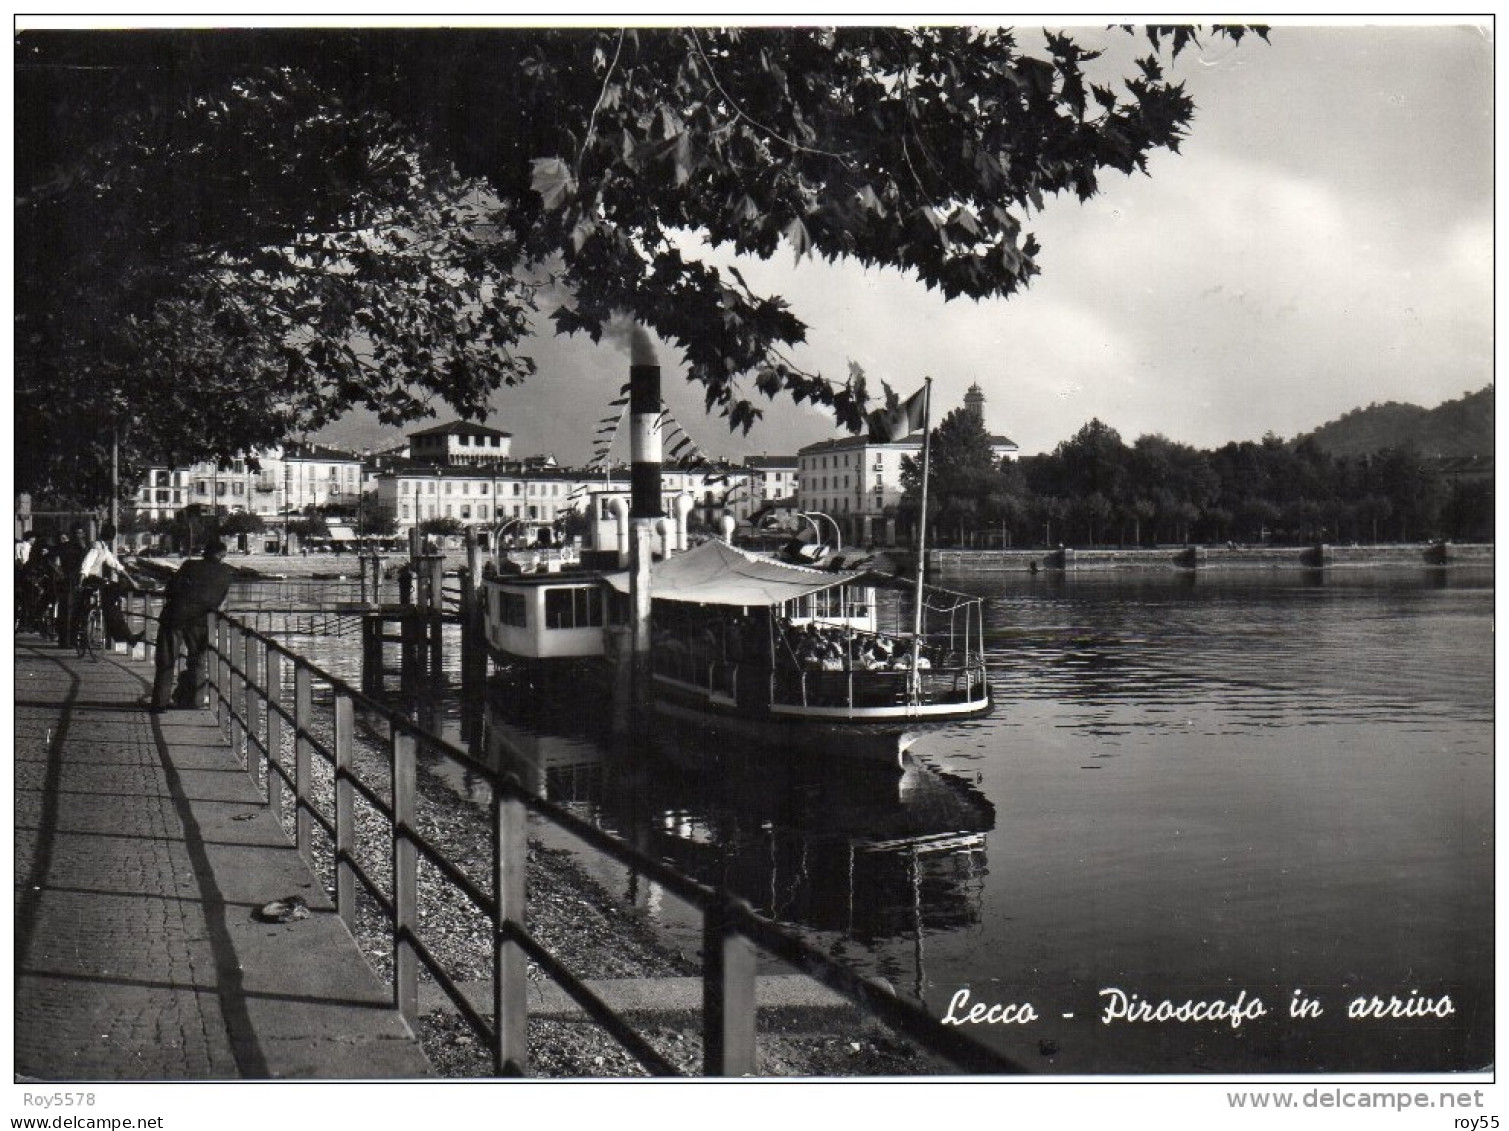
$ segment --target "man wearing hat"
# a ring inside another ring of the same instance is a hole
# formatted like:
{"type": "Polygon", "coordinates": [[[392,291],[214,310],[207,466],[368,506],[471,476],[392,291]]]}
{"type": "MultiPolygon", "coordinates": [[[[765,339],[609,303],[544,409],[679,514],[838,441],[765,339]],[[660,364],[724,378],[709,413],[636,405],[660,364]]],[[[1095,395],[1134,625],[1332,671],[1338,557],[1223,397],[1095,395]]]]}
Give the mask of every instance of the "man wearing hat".
{"type": "Polygon", "coordinates": [[[223,562],[227,547],[217,539],[204,546],[203,558],[186,561],[168,582],[156,640],[155,677],[150,707],[156,713],[173,707],[192,708],[201,704],[203,692],[203,658],[208,646],[207,614],[221,606],[235,572],[223,562]],[[174,679],[180,655],[184,658],[186,667],[178,702],[174,702],[174,679]]]}

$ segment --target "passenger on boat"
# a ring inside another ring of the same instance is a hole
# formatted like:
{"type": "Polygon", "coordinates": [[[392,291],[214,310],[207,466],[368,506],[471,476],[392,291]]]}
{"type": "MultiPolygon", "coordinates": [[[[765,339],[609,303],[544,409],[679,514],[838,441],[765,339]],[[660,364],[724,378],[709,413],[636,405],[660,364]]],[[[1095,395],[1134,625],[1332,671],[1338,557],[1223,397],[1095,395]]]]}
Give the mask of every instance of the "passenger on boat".
{"type": "MultiPolygon", "coordinates": [[[[912,668],[912,657],[910,651],[905,651],[895,657],[891,664],[892,670],[904,671],[912,668]]],[[[917,658],[917,671],[928,670],[933,666],[927,656],[919,652],[917,658]]]]}
{"type": "Polygon", "coordinates": [[[882,648],[882,642],[876,637],[862,642],[857,649],[857,665],[864,670],[881,670],[887,667],[889,663],[889,648],[882,648]]]}

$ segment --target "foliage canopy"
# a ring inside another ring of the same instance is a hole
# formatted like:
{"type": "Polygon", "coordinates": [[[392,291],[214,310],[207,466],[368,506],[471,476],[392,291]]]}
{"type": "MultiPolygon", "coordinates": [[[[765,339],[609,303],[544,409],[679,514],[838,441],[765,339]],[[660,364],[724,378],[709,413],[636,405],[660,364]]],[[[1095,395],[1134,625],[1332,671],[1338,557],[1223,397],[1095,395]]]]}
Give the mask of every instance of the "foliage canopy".
{"type": "Polygon", "coordinates": [[[860,428],[868,395],[861,377],[833,380],[801,370],[786,354],[806,331],[779,296],[754,294],[741,277],[686,255],[688,235],[762,259],[780,251],[899,268],[951,297],[1009,297],[1036,275],[1039,248],[1025,223],[1054,194],[1093,197],[1105,172],[1145,172],[1150,152],[1177,148],[1195,108],[1163,64],[1193,39],[1191,28],[1142,28],[1149,50],[1128,75],[1097,77],[1094,52],[1055,32],[1030,49],[999,28],[766,28],[24,32],[18,37],[17,98],[17,464],[20,489],[84,483],[99,498],[110,440],[124,438],[125,476],[146,463],[220,456],[317,428],[357,405],[394,424],[427,414],[440,401],[468,417],[485,416],[492,392],[534,371],[520,344],[541,305],[559,331],[600,337],[623,318],[649,327],[684,354],[687,375],[734,427],[747,429],[761,413],[753,398],[787,396],[828,406],[843,426],[860,428]]]}

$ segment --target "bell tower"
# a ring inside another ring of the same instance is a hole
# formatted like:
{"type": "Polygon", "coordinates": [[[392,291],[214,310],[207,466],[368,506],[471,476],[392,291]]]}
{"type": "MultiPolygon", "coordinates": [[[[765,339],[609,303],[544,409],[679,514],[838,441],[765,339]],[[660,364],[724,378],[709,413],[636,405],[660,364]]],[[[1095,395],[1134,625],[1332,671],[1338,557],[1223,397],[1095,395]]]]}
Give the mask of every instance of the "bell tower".
{"type": "Polygon", "coordinates": [[[972,383],[964,398],[965,409],[971,413],[983,424],[983,412],[985,397],[977,382],[972,383]]]}

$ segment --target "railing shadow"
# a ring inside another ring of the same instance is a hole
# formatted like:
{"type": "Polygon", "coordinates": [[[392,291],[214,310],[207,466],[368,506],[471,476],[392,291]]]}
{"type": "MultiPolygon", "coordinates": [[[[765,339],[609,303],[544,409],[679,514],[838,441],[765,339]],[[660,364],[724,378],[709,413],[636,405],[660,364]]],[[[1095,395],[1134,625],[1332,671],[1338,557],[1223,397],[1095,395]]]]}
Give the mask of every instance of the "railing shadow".
{"type": "Polygon", "coordinates": [[[527,929],[528,820],[545,820],[699,910],[703,920],[702,1074],[737,1077],[756,1073],[756,954],[761,950],[827,986],[926,1050],[968,1073],[1017,1074],[1025,1069],[940,1022],[911,1001],[841,965],[722,890],[707,886],[526,790],[516,777],[498,773],[405,716],[231,617],[212,613],[210,680],[215,716],[278,819],[290,828],[299,854],[333,884],[336,908],[349,929],[357,929],[358,896],[381,916],[390,930],[393,1001],[413,1028],[420,1023],[418,985],[421,972],[435,983],[487,1048],[497,1075],[527,1075],[530,971],[546,973],[652,1075],[681,1075],[680,1071],[527,929]],[[456,858],[420,827],[417,778],[420,754],[453,762],[485,781],[490,795],[484,881],[472,877],[477,861],[456,858]],[[422,865],[490,924],[491,1009],[479,1008],[433,948],[419,915],[418,875],[422,865]],[[357,714],[387,729],[376,766],[357,755],[357,714]]]}

